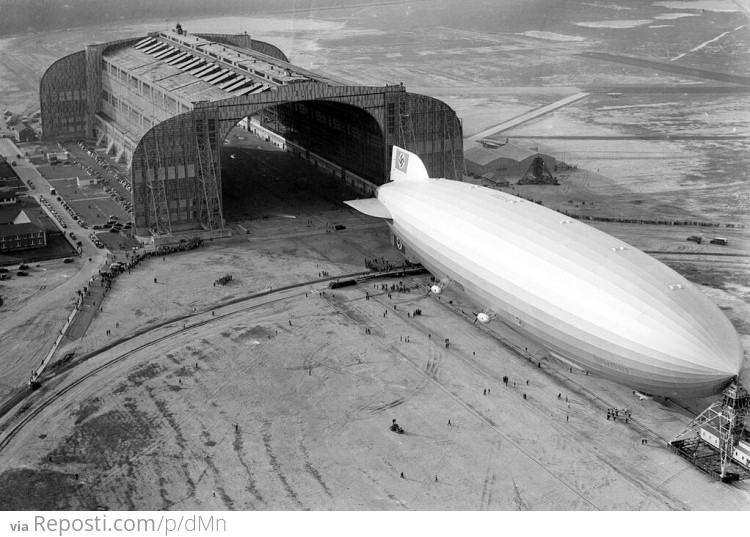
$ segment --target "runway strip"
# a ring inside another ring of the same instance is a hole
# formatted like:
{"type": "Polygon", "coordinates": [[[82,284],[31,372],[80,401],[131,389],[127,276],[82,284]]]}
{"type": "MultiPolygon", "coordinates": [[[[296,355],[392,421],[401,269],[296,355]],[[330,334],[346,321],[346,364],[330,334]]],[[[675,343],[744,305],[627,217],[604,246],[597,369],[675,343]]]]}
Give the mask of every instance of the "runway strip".
{"type": "Polygon", "coordinates": [[[539,117],[550,112],[587,97],[589,93],[581,92],[536,109],[480,132],[466,139],[466,141],[475,142],[492,135],[498,133],[539,117]]]}
{"type": "Polygon", "coordinates": [[[720,81],[748,86],[750,83],[750,77],[722,73],[682,66],[638,58],[597,52],[581,52],[579,56],[611,62],[657,70],[696,78],[720,81]]]}

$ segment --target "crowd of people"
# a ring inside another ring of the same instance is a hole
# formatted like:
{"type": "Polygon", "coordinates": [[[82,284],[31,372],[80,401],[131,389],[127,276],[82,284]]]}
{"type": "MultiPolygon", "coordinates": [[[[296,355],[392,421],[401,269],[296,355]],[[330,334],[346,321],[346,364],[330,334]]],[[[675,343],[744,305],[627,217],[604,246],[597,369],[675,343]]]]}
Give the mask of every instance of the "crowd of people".
{"type": "Polygon", "coordinates": [[[127,271],[128,273],[143,261],[155,257],[163,257],[170,254],[194,249],[202,245],[202,239],[198,238],[192,238],[190,239],[181,241],[178,245],[161,246],[152,251],[126,253],[126,260],[121,262],[116,262],[111,264],[109,270],[100,270],[99,273],[101,277],[100,284],[110,290],[113,281],[121,274],[127,271]]]}
{"type": "MultiPolygon", "coordinates": [[[[612,408],[607,408],[607,420],[617,421],[617,418],[620,417],[620,409],[612,408]]],[[[627,409],[623,409],[622,411],[625,423],[628,423],[629,419],[631,416],[631,411],[627,409]]]]}
{"type": "Polygon", "coordinates": [[[407,266],[405,264],[401,265],[395,265],[388,261],[384,258],[364,258],[365,265],[369,270],[379,272],[389,272],[396,269],[400,268],[404,268],[407,266]]]}
{"type": "Polygon", "coordinates": [[[681,226],[710,227],[716,228],[720,227],[731,228],[744,228],[743,224],[726,223],[724,224],[711,222],[687,220],[669,220],[651,219],[633,218],[615,217],[593,216],[574,214],[563,211],[559,211],[560,213],[575,219],[591,221],[609,222],[639,224],[681,226]]]}

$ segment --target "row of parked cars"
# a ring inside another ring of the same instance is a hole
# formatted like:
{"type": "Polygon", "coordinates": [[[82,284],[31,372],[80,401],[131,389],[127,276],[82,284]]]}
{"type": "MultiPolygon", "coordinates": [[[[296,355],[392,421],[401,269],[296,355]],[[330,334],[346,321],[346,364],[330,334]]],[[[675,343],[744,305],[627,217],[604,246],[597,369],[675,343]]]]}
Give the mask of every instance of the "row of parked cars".
{"type": "MultiPolygon", "coordinates": [[[[83,141],[79,141],[78,146],[85,151],[103,168],[122,186],[129,192],[132,192],[132,186],[127,176],[120,173],[113,167],[102,156],[97,153],[87,144],[83,141]]],[[[133,217],[133,211],[131,202],[122,197],[117,191],[109,186],[105,180],[104,189],[110,196],[115,201],[133,217]]],[[[94,171],[97,178],[101,179],[101,175],[94,171]]]]}
{"type": "Polygon", "coordinates": [[[40,194],[38,197],[40,203],[42,203],[51,213],[60,224],[63,228],[67,228],[67,224],[64,221],[61,215],[59,215],[46,199],[40,194]]]}
{"type": "MultiPolygon", "coordinates": [[[[88,153],[88,155],[92,158],[126,189],[129,193],[132,191],[131,184],[127,176],[120,173],[103,157],[84,141],[78,141],[77,143],[80,148],[88,153]]],[[[78,162],[76,163],[88,173],[94,175],[99,179],[103,180],[103,187],[106,193],[126,211],[132,218],[134,214],[132,204],[130,200],[125,198],[115,189],[110,186],[108,179],[103,179],[101,174],[91,166],[78,162]]],[[[67,150],[62,143],[58,143],[61,149],[67,150]]]]}
{"type": "Polygon", "coordinates": [[[73,219],[75,221],[83,228],[88,228],[89,224],[86,221],[79,217],[74,209],[68,205],[66,201],[59,196],[55,199],[57,199],[66,210],[73,219]]]}
{"type": "Polygon", "coordinates": [[[97,234],[92,231],[91,233],[90,231],[89,237],[94,243],[98,248],[103,249],[105,246],[101,240],[99,238],[97,234]]]}
{"type": "Polygon", "coordinates": [[[123,223],[118,221],[116,216],[110,214],[110,219],[104,224],[98,225],[94,225],[91,229],[100,230],[108,229],[114,233],[119,232],[123,230],[128,230],[132,228],[132,222],[130,221],[123,223]]]}
{"type": "MultiPolygon", "coordinates": [[[[91,158],[92,158],[126,189],[130,192],[132,190],[130,182],[126,176],[120,173],[104,158],[85,142],[79,140],[78,145],[82,150],[86,151],[91,158]]],[[[99,179],[102,175],[96,174],[99,179]]]]}
{"type": "Polygon", "coordinates": [[[132,218],[134,214],[133,210],[132,203],[124,198],[115,190],[108,186],[103,187],[106,193],[126,211],[130,216],[132,218]]]}

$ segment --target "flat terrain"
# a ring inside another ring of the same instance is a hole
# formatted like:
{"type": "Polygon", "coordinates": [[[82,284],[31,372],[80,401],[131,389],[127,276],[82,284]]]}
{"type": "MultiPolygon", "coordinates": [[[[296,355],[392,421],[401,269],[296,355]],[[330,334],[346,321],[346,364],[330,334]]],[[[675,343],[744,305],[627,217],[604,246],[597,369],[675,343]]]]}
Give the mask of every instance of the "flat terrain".
{"type": "MultiPolygon", "coordinates": [[[[356,214],[340,203],[352,194],[237,130],[225,147],[225,205],[234,237],[207,242],[197,250],[150,259],[117,279],[100,308],[89,312],[89,327],[64,338],[53,360],[75,353],[70,366],[51,369],[42,386],[0,422],[0,508],[6,509],[511,510],[747,510],[750,506],[749,483],[726,486],[710,480],[668,451],[664,444],[712,401],[641,400],[630,391],[557,362],[498,323],[472,325],[474,306],[448,288],[440,300],[426,296],[427,276],[374,281],[330,292],[327,279],[365,271],[365,258],[399,259],[384,224],[356,214]],[[605,420],[609,407],[632,409],[631,422],[605,420]],[[384,292],[380,285],[406,286],[410,292],[384,292]],[[393,418],[406,430],[402,436],[388,430],[393,418]],[[229,285],[214,285],[218,277],[232,274],[229,285]],[[330,232],[330,223],[344,223],[346,230],[330,232]]],[[[566,212],[597,218],[709,222],[716,227],[590,221],[595,226],[649,252],[694,282],[725,312],[750,350],[750,286],[747,190],[748,99],[745,85],[697,76],[688,67],[748,76],[746,16],[734,2],[664,3],[619,7],[607,3],[511,2],[477,6],[450,0],[440,4],[388,5],[311,11],[301,18],[288,14],[181,21],[189,31],[244,31],[281,47],[295,64],[365,84],[405,83],[407,89],[445,100],[462,118],[466,137],[584,91],[588,96],[496,135],[551,153],[577,167],[555,187],[514,187],[506,190],[566,212]],[[583,55],[594,50],[650,59],[648,67],[583,55]],[[728,247],[705,244],[714,235],[727,236],[728,247]],[[685,240],[692,233],[705,236],[701,246],[685,240]],[[659,71],[658,61],[685,68],[659,71]]],[[[20,387],[49,347],[77,292],[100,267],[124,256],[127,247],[117,235],[104,251],[85,240],[83,257],[72,265],[42,264],[31,285],[14,280],[3,292],[13,307],[0,309],[3,399],[20,387]]],[[[38,80],[51,61],[90,42],[112,40],[172,26],[164,21],[19,36],[0,40],[0,105],[26,114],[38,107],[38,80]]],[[[81,211],[91,211],[91,224],[110,212],[111,201],[70,185],[62,168],[37,170],[22,162],[21,178],[33,177],[40,192],[57,182],[81,211]]]]}
{"type": "MultiPolygon", "coordinates": [[[[190,252],[153,258],[118,279],[83,337],[63,343],[56,357],[75,351],[74,368],[54,373],[5,427],[11,427],[30,412],[41,411],[2,452],[0,490],[16,490],[7,508],[234,509],[303,509],[614,510],[747,509],[747,484],[729,487],[714,483],[670,453],[664,444],[711,401],[640,401],[631,391],[549,359],[544,352],[495,322],[488,329],[472,324],[475,309],[449,288],[440,300],[426,296],[427,277],[390,278],[332,292],[321,279],[364,271],[364,257],[398,258],[384,226],[319,197],[312,203],[320,212],[297,213],[314,188],[292,194],[289,205],[267,207],[287,214],[240,221],[249,234],[212,242],[190,252]],[[633,412],[630,424],[605,420],[608,407],[627,408],[633,412]],[[383,292],[381,285],[406,285],[410,292],[383,292]],[[345,222],[344,231],[327,232],[326,222],[345,222]],[[387,429],[394,418],[407,432],[400,436],[387,429]],[[213,284],[225,273],[234,277],[227,286],[213,284]]],[[[747,263],[743,257],[720,256],[703,265],[697,255],[673,259],[674,228],[602,223],[643,249],[651,248],[698,279],[711,274],[705,290],[724,309],[748,342],[747,263]]],[[[289,188],[271,174],[252,188],[272,201],[289,188]]],[[[267,163],[279,158],[278,152],[255,149],[254,158],[267,163]]]]}

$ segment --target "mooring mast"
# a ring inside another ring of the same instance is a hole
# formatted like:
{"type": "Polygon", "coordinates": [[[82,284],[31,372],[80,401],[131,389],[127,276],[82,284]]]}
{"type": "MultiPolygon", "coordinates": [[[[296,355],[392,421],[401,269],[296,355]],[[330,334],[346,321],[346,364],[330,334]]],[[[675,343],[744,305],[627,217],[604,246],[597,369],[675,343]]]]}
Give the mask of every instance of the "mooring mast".
{"type": "Polygon", "coordinates": [[[703,471],[715,478],[728,482],[750,478],[750,439],[745,431],[746,417],[750,409],[750,393],[735,379],[724,390],[720,398],[691,422],[685,429],[670,442],[670,448],[703,471]]]}

